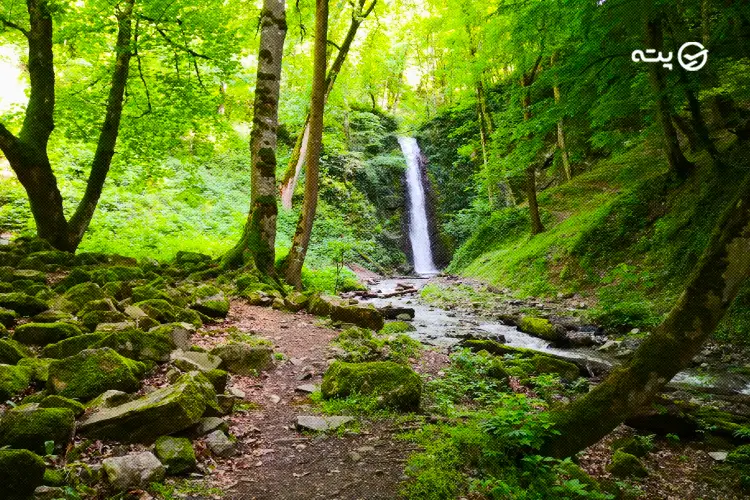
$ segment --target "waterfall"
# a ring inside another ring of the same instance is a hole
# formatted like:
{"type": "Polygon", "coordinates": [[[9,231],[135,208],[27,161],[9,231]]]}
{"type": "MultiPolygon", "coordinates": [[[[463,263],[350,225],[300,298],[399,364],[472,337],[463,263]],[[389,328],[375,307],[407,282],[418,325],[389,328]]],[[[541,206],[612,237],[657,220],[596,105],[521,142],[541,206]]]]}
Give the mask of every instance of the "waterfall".
{"type": "Polygon", "coordinates": [[[398,140],[407,163],[406,179],[408,188],[410,205],[409,224],[409,235],[412,249],[415,272],[420,275],[434,275],[439,272],[436,267],[433,260],[426,207],[426,199],[420,164],[421,152],[415,138],[405,137],[399,137],[398,140]]]}

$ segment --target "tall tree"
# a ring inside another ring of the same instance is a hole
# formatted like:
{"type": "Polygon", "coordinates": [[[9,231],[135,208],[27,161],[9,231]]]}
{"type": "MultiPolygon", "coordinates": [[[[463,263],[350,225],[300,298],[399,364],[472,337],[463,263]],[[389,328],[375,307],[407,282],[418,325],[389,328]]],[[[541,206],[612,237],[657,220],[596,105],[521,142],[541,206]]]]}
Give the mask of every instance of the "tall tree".
{"type": "Polygon", "coordinates": [[[283,264],[284,276],[287,282],[298,288],[302,288],[301,273],[310,241],[317,208],[319,185],[319,160],[322,147],[323,119],[327,89],[326,72],[327,62],[328,4],[328,0],[316,0],[315,34],[313,68],[313,76],[310,111],[309,130],[309,141],[306,153],[306,169],[304,199],[302,209],[290,250],[283,264]]]}
{"type": "MultiPolygon", "coordinates": [[[[569,154],[566,144],[566,139],[564,127],[564,120],[561,115],[557,123],[557,143],[562,159],[565,176],[568,181],[572,179],[572,171],[569,154]]],[[[562,96],[559,84],[556,77],[553,87],[553,93],[556,105],[560,105],[562,98],[562,96]]],[[[552,57],[550,62],[551,66],[554,66],[559,55],[556,51],[552,57]]]]}
{"type": "Polygon", "coordinates": [[[283,51],[287,29],[285,7],[285,0],[264,0],[264,5],[261,15],[261,32],[254,105],[253,125],[250,140],[251,162],[251,206],[242,237],[236,246],[224,256],[223,265],[229,267],[252,263],[261,272],[271,275],[275,274],[275,248],[276,226],[278,210],[276,199],[276,155],[280,86],[283,51]]]}
{"type": "MultiPolygon", "coordinates": [[[[303,129],[298,136],[284,176],[282,180],[280,189],[282,204],[286,209],[292,209],[292,199],[299,177],[304,166],[309,142],[310,124],[310,113],[308,113],[305,120],[303,129]]],[[[366,0],[358,0],[356,4],[352,4],[353,9],[349,28],[326,77],[326,88],[325,99],[326,101],[342,68],[357,32],[362,23],[372,12],[377,4],[377,0],[372,0],[369,6],[365,6],[366,0]]]]}
{"type": "Polygon", "coordinates": [[[748,177],[716,228],[710,242],[684,292],[661,325],[644,341],[628,364],[615,370],[609,377],[590,392],[566,407],[554,412],[553,419],[558,435],[550,439],[544,451],[549,454],[562,457],[571,455],[596,442],[653,399],[676,374],[687,367],[717,326],[750,275],[750,177],[748,177]]]}
{"type": "Polygon", "coordinates": [[[115,52],[115,59],[104,121],[100,129],[98,141],[85,192],[74,214],[68,222],[65,216],[62,197],[48,155],[48,142],[54,128],[55,94],[55,74],[53,50],[53,7],[48,0],[26,0],[29,22],[28,29],[5,20],[2,24],[12,27],[23,34],[28,43],[28,69],[30,81],[30,93],[21,131],[16,135],[0,122],[0,147],[26,191],[39,237],[47,240],[57,249],[73,252],[79,245],[95,211],[110,167],[119,131],[125,90],[131,57],[132,21],[135,0],[124,0],[116,6],[118,30],[115,52]]]}
{"type": "MultiPolygon", "coordinates": [[[[537,198],[536,173],[536,165],[533,160],[527,167],[525,172],[526,176],[526,191],[529,208],[531,224],[531,234],[536,235],[542,233],[545,229],[541,220],[539,210],[537,198]]],[[[531,108],[531,87],[537,76],[543,54],[543,50],[539,55],[531,69],[522,75],[521,79],[522,95],[522,104],[524,117],[524,121],[528,122],[532,119],[531,108]]]]}

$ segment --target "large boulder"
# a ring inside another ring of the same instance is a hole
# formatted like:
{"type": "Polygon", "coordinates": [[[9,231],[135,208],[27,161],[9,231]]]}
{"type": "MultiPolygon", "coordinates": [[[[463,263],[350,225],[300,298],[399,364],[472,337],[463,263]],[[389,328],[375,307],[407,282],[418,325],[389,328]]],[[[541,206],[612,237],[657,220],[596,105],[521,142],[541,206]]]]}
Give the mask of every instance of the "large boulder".
{"type": "Polygon", "coordinates": [[[20,368],[25,368],[29,371],[32,381],[41,383],[42,385],[47,383],[49,371],[49,366],[53,360],[46,358],[28,357],[20,360],[17,365],[20,368]]]}
{"type": "Polygon", "coordinates": [[[47,388],[50,393],[57,394],[74,399],[89,400],[110,389],[132,392],[137,390],[140,385],[139,378],[146,372],[145,364],[125,358],[110,348],[88,349],[68,358],[53,361],[49,368],[49,378],[47,382],[47,388]]]}
{"type": "Polygon", "coordinates": [[[149,299],[133,304],[153,319],[161,323],[169,323],[175,321],[176,317],[174,308],[170,303],[162,299],[149,299]]]}
{"type": "Polygon", "coordinates": [[[198,422],[208,407],[217,408],[216,394],[210,382],[200,372],[191,372],[180,377],[173,385],[158,389],[140,398],[112,408],[103,408],[83,418],[79,425],[79,433],[99,439],[111,439],[126,442],[142,442],[149,443],[164,435],[169,435],[186,429],[198,422]]]}
{"type": "Polygon", "coordinates": [[[44,460],[36,454],[24,449],[18,450],[0,450],[0,483],[2,490],[2,498],[9,500],[26,500],[33,497],[34,490],[42,484],[46,467],[44,460]]]}
{"type": "Polygon", "coordinates": [[[324,376],[321,388],[322,394],[325,399],[338,398],[344,398],[354,394],[371,395],[377,397],[382,405],[405,411],[417,410],[420,402],[422,387],[421,378],[410,367],[391,362],[381,362],[349,363],[336,361],[329,367],[324,376]]]}
{"type": "Polygon", "coordinates": [[[261,371],[271,368],[273,365],[273,352],[270,347],[262,345],[251,345],[243,343],[229,343],[231,344],[221,345],[212,349],[211,354],[218,356],[222,361],[222,367],[232,373],[248,376],[252,375],[256,375],[261,371]]]}
{"type": "Polygon", "coordinates": [[[57,395],[50,395],[45,397],[39,404],[39,408],[62,408],[71,410],[77,418],[85,412],[85,406],[81,403],[77,401],[57,395]]]}
{"type": "Polygon", "coordinates": [[[57,305],[64,311],[75,313],[82,309],[87,303],[96,300],[106,298],[106,294],[97,284],[89,282],[83,282],[72,287],[65,292],[57,305]]]}
{"type": "Polygon", "coordinates": [[[102,333],[93,333],[89,334],[84,334],[72,337],[53,344],[48,345],[43,348],[41,352],[42,356],[47,358],[60,359],[75,355],[84,350],[90,348],[100,340],[106,336],[102,333]]]}
{"type": "Polygon", "coordinates": [[[562,337],[553,324],[547,319],[529,316],[524,316],[519,322],[518,327],[521,331],[540,338],[553,342],[561,340],[562,337]]]}
{"type": "Polygon", "coordinates": [[[44,301],[35,297],[22,293],[0,293],[0,307],[11,310],[22,316],[32,316],[49,309],[49,305],[44,301]]]}
{"type": "Polygon", "coordinates": [[[316,295],[311,296],[308,302],[308,313],[320,316],[330,316],[333,308],[339,304],[340,300],[334,297],[320,295],[316,294],[316,295]]]}
{"type": "Polygon", "coordinates": [[[0,364],[0,401],[4,401],[18,394],[27,388],[31,382],[31,370],[25,367],[0,364]]]}
{"type": "Polygon", "coordinates": [[[175,345],[167,334],[156,332],[145,332],[132,328],[128,328],[108,334],[91,347],[95,348],[110,347],[125,357],[142,361],[149,360],[156,362],[164,362],[169,360],[170,352],[175,349],[175,345]]]}
{"type": "Polygon", "coordinates": [[[228,314],[230,305],[229,301],[221,290],[211,285],[203,285],[195,291],[196,300],[189,306],[193,309],[211,318],[216,319],[225,318],[228,314]]]}
{"type": "Polygon", "coordinates": [[[333,321],[338,321],[343,323],[347,323],[377,331],[383,328],[384,324],[384,317],[378,310],[371,306],[347,305],[334,306],[331,311],[330,316],[333,321]]]}
{"type": "Polygon", "coordinates": [[[155,452],[160,461],[165,465],[169,474],[174,475],[181,474],[194,469],[197,463],[195,452],[191,442],[188,438],[180,437],[162,436],[155,443],[155,452]]]}
{"type": "Polygon", "coordinates": [[[27,357],[31,355],[30,351],[24,346],[15,340],[9,339],[0,339],[0,364],[6,364],[13,365],[17,364],[20,359],[27,357]]]}
{"type": "Polygon", "coordinates": [[[580,371],[577,365],[575,364],[552,357],[539,354],[532,357],[531,361],[536,371],[541,374],[551,373],[560,375],[563,379],[574,380],[580,376],[580,371]]]}
{"type": "Polygon", "coordinates": [[[165,476],[165,469],[161,462],[150,452],[135,452],[124,456],[107,458],[102,461],[102,467],[112,488],[119,491],[126,491],[134,489],[144,489],[149,487],[153,483],[162,481],[165,476]]]}
{"type": "Polygon", "coordinates": [[[16,328],[13,336],[16,341],[26,345],[33,345],[44,346],[58,342],[62,340],[77,336],[83,333],[77,326],[69,323],[60,322],[54,323],[29,323],[21,325],[16,328]]]}
{"type": "Polygon", "coordinates": [[[37,404],[28,404],[19,406],[8,411],[0,419],[0,446],[9,446],[13,448],[26,449],[45,455],[45,442],[53,441],[57,450],[63,450],[74,435],[75,417],[72,410],[65,408],[42,408],[37,404]]]}
{"type": "Polygon", "coordinates": [[[149,330],[149,333],[155,335],[165,335],[170,338],[172,342],[177,349],[188,350],[192,345],[191,339],[196,330],[195,326],[190,323],[172,323],[155,327],[149,330]]]}
{"type": "Polygon", "coordinates": [[[0,325],[5,326],[3,327],[9,328],[13,326],[15,322],[18,315],[15,311],[0,306],[0,325]]]}
{"type": "Polygon", "coordinates": [[[170,359],[172,364],[181,370],[186,372],[193,371],[198,371],[203,373],[207,373],[216,370],[221,366],[222,362],[221,358],[212,354],[203,352],[175,350],[170,355],[170,359]]]}

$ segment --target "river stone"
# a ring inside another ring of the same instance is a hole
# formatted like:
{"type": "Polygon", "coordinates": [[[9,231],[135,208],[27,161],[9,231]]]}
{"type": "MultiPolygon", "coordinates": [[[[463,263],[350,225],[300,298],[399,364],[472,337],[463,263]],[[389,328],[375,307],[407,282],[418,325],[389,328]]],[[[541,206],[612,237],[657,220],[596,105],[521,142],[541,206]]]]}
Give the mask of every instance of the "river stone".
{"type": "Polygon", "coordinates": [[[580,371],[577,365],[569,362],[557,359],[552,357],[539,354],[532,357],[531,361],[536,371],[541,374],[550,373],[559,374],[562,378],[570,381],[574,380],[580,376],[580,371]]]}
{"type": "Polygon", "coordinates": [[[336,361],[329,367],[324,376],[321,391],[324,399],[345,398],[353,394],[371,395],[377,397],[382,405],[405,411],[417,410],[420,402],[422,387],[421,377],[409,367],[392,362],[382,361],[359,363],[349,363],[336,361]]]}
{"type": "Polygon", "coordinates": [[[211,353],[222,360],[224,368],[233,373],[246,376],[255,375],[259,372],[273,367],[273,352],[271,348],[267,346],[255,346],[243,343],[231,343],[218,346],[212,349],[211,353]]]}
{"type": "Polygon", "coordinates": [[[0,446],[9,446],[13,448],[27,449],[36,453],[45,454],[45,442],[53,441],[57,450],[64,449],[73,436],[75,425],[75,417],[72,410],[65,408],[40,408],[38,404],[25,404],[7,411],[0,420],[0,446]]]}
{"type": "Polygon", "coordinates": [[[170,355],[171,363],[182,371],[188,371],[197,370],[205,373],[218,369],[222,362],[221,358],[215,355],[209,353],[189,351],[175,350],[170,355]]]}
{"type": "Polygon", "coordinates": [[[548,341],[557,341],[561,339],[560,334],[552,323],[547,319],[529,316],[524,316],[519,323],[518,327],[521,331],[548,341]]]}
{"type": "Polygon", "coordinates": [[[44,460],[39,456],[25,449],[16,450],[0,450],[0,482],[3,498],[10,500],[24,500],[31,498],[36,488],[42,484],[46,467],[44,460]]]}
{"type": "Polygon", "coordinates": [[[62,340],[80,335],[83,333],[80,328],[70,323],[58,322],[56,323],[29,323],[16,327],[14,334],[14,339],[23,344],[44,346],[58,342],[62,340]]]}
{"type": "Polygon", "coordinates": [[[17,364],[20,359],[31,356],[30,351],[24,346],[15,340],[9,339],[0,339],[0,363],[5,364],[13,365],[17,364]]]}
{"type": "Polygon", "coordinates": [[[296,427],[301,430],[305,430],[319,432],[323,432],[336,429],[346,424],[346,423],[356,420],[352,417],[348,416],[298,416],[296,422],[296,427]]]}
{"type": "Polygon", "coordinates": [[[125,491],[133,489],[144,489],[149,487],[152,483],[162,481],[165,476],[165,469],[161,462],[150,452],[141,452],[137,453],[131,453],[124,456],[107,458],[102,461],[102,465],[111,486],[116,490],[125,491]]]}
{"type": "Polygon", "coordinates": [[[197,462],[195,453],[190,439],[178,437],[165,436],[158,438],[155,444],[155,451],[156,455],[166,468],[168,473],[174,475],[180,474],[191,470],[195,468],[197,462]]]}
{"type": "Polygon", "coordinates": [[[160,436],[172,434],[186,429],[198,422],[208,407],[217,408],[216,393],[210,382],[200,372],[191,372],[180,377],[173,385],[158,389],[140,398],[113,408],[102,409],[83,418],[79,425],[79,430],[82,434],[100,439],[111,439],[126,442],[152,442],[160,436]]]}
{"type": "Polygon", "coordinates": [[[228,457],[234,455],[237,450],[237,445],[236,440],[230,438],[221,430],[214,430],[205,437],[205,440],[207,445],[213,454],[220,457],[228,457]]]}
{"type": "Polygon", "coordinates": [[[351,306],[334,306],[331,311],[330,316],[333,321],[351,324],[376,331],[379,331],[384,325],[384,319],[382,314],[378,310],[371,306],[362,306],[355,305],[351,306]]]}
{"type": "Polygon", "coordinates": [[[31,378],[32,372],[29,368],[9,365],[5,364],[0,364],[0,401],[4,401],[11,398],[26,389],[31,382],[31,378]]]}
{"type": "Polygon", "coordinates": [[[15,292],[13,293],[0,293],[0,307],[11,310],[22,316],[32,316],[49,309],[48,304],[44,301],[35,297],[22,293],[15,292]]]}
{"type": "Polygon", "coordinates": [[[139,377],[145,373],[146,369],[145,364],[122,357],[109,347],[99,349],[87,349],[73,356],[60,360],[55,360],[50,364],[47,388],[50,393],[57,394],[74,399],[89,400],[110,389],[121,390],[127,392],[136,391],[140,386],[139,377]]]}

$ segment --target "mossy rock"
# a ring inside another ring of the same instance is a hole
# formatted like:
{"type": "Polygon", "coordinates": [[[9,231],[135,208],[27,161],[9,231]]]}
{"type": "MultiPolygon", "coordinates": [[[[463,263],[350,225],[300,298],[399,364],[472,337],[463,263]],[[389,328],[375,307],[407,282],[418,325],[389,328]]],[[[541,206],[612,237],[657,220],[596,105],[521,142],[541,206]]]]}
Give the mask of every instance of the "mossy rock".
{"type": "Polygon", "coordinates": [[[29,317],[49,309],[48,303],[42,300],[24,293],[0,293],[0,307],[11,310],[22,316],[27,316],[29,317]]]}
{"type": "Polygon", "coordinates": [[[136,329],[129,328],[121,331],[110,333],[91,346],[95,349],[107,347],[113,349],[121,355],[131,359],[135,359],[141,361],[165,362],[169,360],[170,354],[177,346],[168,335],[157,331],[146,332],[136,329]]]}
{"type": "Polygon", "coordinates": [[[301,292],[293,291],[284,298],[284,306],[286,310],[293,312],[297,312],[302,310],[306,308],[309,302],[309,296],[301,292]]]}
{"type": "Polygon", "coordinates": [[[377,397],[383,406],[406,411],[414,411],[418,409],[420,401],[422,388],[422,381],[418,374],[409,367],[392,362],[382,361],[359,363],[349,363],[336,361],[329,367],[324,376],[321,391],[324,399],[339,398],[345,398],[354,394],[371,395],[377,397]]]}
{"type": "Polygon", "coordinates": [[[80,335],[66,339],[56,343],[45,346],[41,351],[41,355],[47,358],[60,359],[72,356],[84,350],[89,348],[106,336],[104,333],[90,333],[80,335]]]}
{"type": "Polygon", "coordinates": [[[32,497],[36,488],[42,485],[46,466],[44,460],[39,456],[30,451],[23,449],[16,450],[0,450],[0,481],[3,497],[7,500],[27,500],[32,497]]]}
{"type": "Polygon", "coordinates": [[[91,311],[81,317],[81,322],[86,329],[91,331],[96,330],[97,326],[101,324],[123,323],[129,321],[130,318],[125,314],[118,311],[91,311]]]}
{"type": "Polygon", "coordinates": [[[308,313],[319,316],[330,316],[334,306],[339,302],[338,298],[315,294],[310,297],[308,304],[308,313]]]}
{"type": "Polygon", "coordinates": [[[39,408],[65,408],[71,410],[77,418],[84,413],[86,407],[80,402],[58,395],[47,395],[39,404],[39,408]]]}
{"type": "Polygon", "coordinates": [[[499,359],[493,359],[490,365],[487,370],[487,376],[494,379],[507,382],[510,376],[509,372],[506,368],[505,363],[499,359]]]}
{"type": "Polygon", "coordinates": [[[130,298],[132,293],[132,282],[120,281],[111,282],[105,283],[102,287],[105,293],[120,301],[130,298]]]}
{"type": "Polygon", "coordinates": [[[97,284],[90,282],[85,282],[76,285],[67,290],[63,295],[58,304],[60,309],[68,312],[75,313],[83,308],[85,304],[91,301],[106,298],[106,294],[97,284]]]}
{"type": "Polygon", "coordinates": [[[68,358],[53,361],[50,366],[47,388],[50,393],[57,394],[74,399],[89,400],[110,389],[132,392],[137,390],[140,386],[139,377],[145,374],[146,369],[145,364],[125,358],[109,348],[88,349],[68,358]]]}
{"type": "Polygon", "coordinates": [[[0,364],[0,401],[4,401],[13,397],[28,388],[31,382],[31,370],[26,367],[9,365],[5,364],[0,364]]]}
{"type": "Polygon", "coordinates": [[[557,469],[571,480],[577,480],[582,484],[586,486],[589,492],[601,491],[601,486],[596,479],[595,479],[587,473],[578,465],[569,460],[564,460],[558,464],[557,469]]]}
{"type": "Polygon", "coordinates": [[[154,327],[153,329],[149,330],[149,334],[165,336],[171,339],[172,343],[177,349],[188,350],[192,347],[192,337],[196,330],[196,328],[191,323],[172,323],[154,327]]]}
{"type": "Polygon", "coordinates": [[[34,283],[42,284],[46,283],[46,274],[42,271],[30,269],[17,269],[12,273],[12,277],[11,281],[22,281],[20,280],[30,281],[34,283]]]}
{"type": "Polygon", "coordinates": [[[23,358],[31,356],[31,352],[23,345],[16,341],[11,339],[0,339],[0,364],[4,364],[15,365],[23,358]]]}
{"type": "Polygon", "coordinates": [[[209,264],[214,260],[211,256],[195,252],[183,251],[178,251],[176,255],[174,260],[175,264],[182,266],[186,265],[205,264],[209,264]]]}
{"type": "Polygon", "coordinates": [[[620,450],[640,458],[646,456],[652,449],[645,440],[630,436],[617,439],[612,443],[611,448],[614,451],[620,450]]]}
{"type": "Polygon", "coordinates": [[[197,311],[187,308],[175,308],[175,320],[178,322],[189,323],[197,328],[203,327],[204,321],[211,320],[207,316],[203,315],[197,311]]]}
{"type": "Polygon", "coordinates": [[[560,375],[563,379],[570,380],[574,380],[580,376],[580,370],[575,364],[548,356],[542,355],[536,355],[531,358],[532,365],[534,365],[535,371],[541,374],[551,373],[560,375]]]}
{"type": "Polygon", "coordinates": [[[332,308],[330,315],[331,319],[338,322],[347,323],[377,331],[381,330],[384,325],[384,317],[378,310],[371,306],[358,306],[336,306],[332,308]]]}
{"type": "Polygon", "coordinates": [[[64,292],[77,285],[91,281],[91,277],[89,272],[83,269],[79,268],[73,268],[69,274],[63,279],[58,283],[55,289],[59,292],[64,292]]]}
{"type": "MultiPolygon", "coordinates": [[[[57,250],[45,250],[31,253],[25,258],[48,265],[58,267],[64,267],[72,265],[74,259],[74,255],[68,252],[57,250]]],[[[22,267],[24,261],[21,261],[17,267],[22,267]]]]}
{"type": "Polygon", "coordinates": [[[561,338],[555,326],[547,319],[529,316],[524,316],[520,321],[518,327],[521,331],[540,338],[553,342],[561,340],[561,338]]]}
{"type": "Polygon", "coordinates": [[[56,487],[63,486],[67,484],[66,475],[65,471],[61,470],[53,469],[46,469],[44,475],[43,480],[43,484],[47,486],[51,486],[56,487]]]}
{"type": "Polygon", "coordinates": [[[33,345],[44,346],[58,342],[62,340],[84,334],[82,330],[75,325],[63,322],[55,323],[29,323],[18,326],[15,330],[13,337],[16,341],[26,345],[33,345]]]}
{"type": "Polygon", "coordinates": [[[163,436],[155,441],[155,453],[158,458],[166,468],[168,473],[172,475],[176,475],[188,472],[194,469],[197,463],[196,455],[191,442],[188,438],[180,437],[163,436]]]}
{"type": "Polygon", "coordinates": [[[18,366],[26,368],[30,371],[31,380],[37,382],[44,384],[47,382],[49,374],[49,366],[53,360],[46,358],[27,357],[22,359],[18,362],[18,366]]]}
{"type": "Polygon", "coordinates": [[[0,307],[0,325],[9,328],[13,326],[18,316],[16,312],[10,309],[0,307]]]}
{"type": "Polygon", "coordinates": [[[147,300],[155,299],[159,299],[167,301],[171,301],[171,297],[164,292],[150,285],[145,285],[132,288],[132,294],[133,302],[136,303],[147,300]]]}
{"type": "Polygon", "coordinates": [[[36,323],[50,323],[63,322],[76,323],[73,315],[67,312],[51,309],[35,315],[31,320],[36,323]]]}
{"type": "Polygon", "coordinates": [[[508,354],[513,355],[519,355],[525,357],[530,357],[536,354],[536,351],[508,346],[495,341],[483,339],[471,339],[460,342],[460,346],[467,348],[474,352],[479,352],[483,350],[493,355],[500,356],[508,354]]]}
{"type": "Polygon", "coordinates": [[[391,335],[400,333],[404,333],[416,331],[416,328],[411,324],[404,321],[390,321],[385,324],[378,334],[383,335],[391,335]]]}
{"type": "Polygon", "coordinates": [[[736,432],[750,426],[750,419],[743,416],[737,415],[708,406],[704,406],[695,411],[693,416],[702,428],[713,434],[732,439],[736,432]]]}
{"type": "Polygon", "coordinates": [[[228,315],[230,303],[221,290],[212,285],[205,285],[198,287],[195,291],[195,300],[189,307],[213,319],[219,319],[224,318],[228,315]]]}
{"type": "Polygon", "coordinates": [[[745,444],[747,445],[742,445],[736,448],[729,453],[726,460],[729,463],[733,465],[746,467],[750,467],[750,444],[745,444]]]}
{"type": "Polygon", "coordinates": [[[135,303],[134,305],[144,311],[148,316],[161,323],[170,323],[176,320],[174,309],[170,303],[162,299],[149,299],[147,300],[135,303]]]}
{"type": "Polygon", "coordinates": [[[606,466],[606,470],[616,477],[622,478],[635,477],[643,478],[648,476],[648,472],[638,457],[620,450],[616,451],[610,464],[606,466]]]}
{"type": "Polygon", "coordinates": [[[41,408],[36,404],[29,404],[19,406],[8,411],[0,419],[0,446],[9,446],[13,448],[26,449],[41,454],[45,453],[45,442],[54,441],[56,450],[64,450],[73,437],[75,425],[75,418],[72,410],[64,408],[41,408]]]}
{"type": "Polygon", "coordinates": [[[215,369],[203,373],[206,377],[212,384],[217,394],[224,393],[229,380],[229,374],[227,371],[219,369],[215,369]]]}
{"type": "Polygon", "coordinates": [[[248,376],[254,375],[273,366],[273,353],[272,349],[266,346],[251,345],[244,343],[231,343],[218,346],[211,350],[211,354],[219,357],[222,361],[222,367],[232,373],[248,376]]]}
{"type": "Polygon", "coordinates": [[[83,418],[79,425],[79,432],[84,435],[99,439],[111,439],[124,442],[139,442],[150,443],[162,436],[177,433],[190,427],[199,421],[208,408],[218,411],[218,405],[215,391],[210,381],[199,372],[190,372],[180,377],[173,385],[158,389],[140,398],[112,408],[101,409],[83,418]]]}
{"type": "Polygon", "coordinates": [[[97,299],[87,302],[78,312],[77,310],[76,316],[81,317],[85,315],[90,312],[116,312],[117,308],[111,298],[105,298],[103,299],[97,299]]]}
{"type": "Polygon", "coordinates": [[[92,281],[101,285],[110,282],[130,281],[144,278],[144,273],[142,269],[138,267],[122,266],[113,266],[111,267],[105,267],[96,269],[91,272],[91,277],[92,281]]]}

